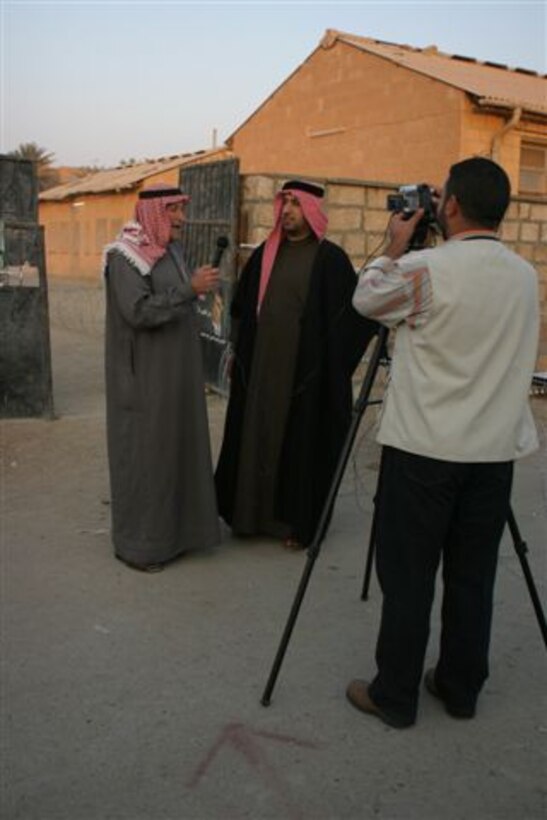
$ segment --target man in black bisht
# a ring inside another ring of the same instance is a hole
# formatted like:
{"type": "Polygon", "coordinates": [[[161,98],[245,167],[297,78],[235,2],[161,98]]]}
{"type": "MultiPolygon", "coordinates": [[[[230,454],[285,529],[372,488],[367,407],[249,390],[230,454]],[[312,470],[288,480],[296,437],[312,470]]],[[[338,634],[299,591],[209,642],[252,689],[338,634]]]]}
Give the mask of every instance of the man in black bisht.
{"type": "Polygon", "coordinates": [[[357,277],[346,253],[338,246],[324,238],[328,220],[322,208],[323,189],[306,181],[288,181],[274,199],[275,225],[268,239],[253,252],[239,279],[231,307],[233,354],[231,385],[223,442],[215,476],[220,514],[237,536],[263,535],[282,539],[287,548],[304,548],[312,541],[351,419],[352,397],[351,377],[370,339],[377,331],[377,324],[358,315],[351,305],[357,277]]]}

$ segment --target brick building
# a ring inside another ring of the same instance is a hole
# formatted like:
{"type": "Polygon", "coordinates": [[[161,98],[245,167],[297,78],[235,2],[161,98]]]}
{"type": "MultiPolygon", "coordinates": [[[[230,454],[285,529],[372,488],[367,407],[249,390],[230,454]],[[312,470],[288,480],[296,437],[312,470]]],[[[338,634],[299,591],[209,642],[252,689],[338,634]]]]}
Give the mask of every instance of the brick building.
{"type": "Polygon", "coordinates": [[[479,154],[496,160],[508,171],[514,193],[547,195],[547,80],[537,73],[440,53],[435,46],[421,49],[381,42],[328,29],[317,48],[226,141],[240,160],[242,173],[289,173],[393,183],[424,182],[441,183],[450,164],[464,157],[479,154]]]}

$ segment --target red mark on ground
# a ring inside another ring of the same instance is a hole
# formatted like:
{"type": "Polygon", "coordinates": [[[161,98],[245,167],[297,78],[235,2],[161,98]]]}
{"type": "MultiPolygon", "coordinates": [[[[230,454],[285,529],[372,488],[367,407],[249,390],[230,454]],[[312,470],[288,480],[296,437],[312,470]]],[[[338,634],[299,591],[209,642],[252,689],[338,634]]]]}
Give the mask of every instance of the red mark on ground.
{"type": "Polygon", "coordinates": [[[231,747],[241,754],[251,768],[258,773],[269,788],[276,794],[286,807],[290,817],[297,820],[303,816],[289,799],[287,785],[269,761],[259,739],[270,740],[303,748],[317,748],[316,744],[300,740],[291,736],[265,731],[251,729],[240,723],[232,723],[225,726],[217,739],[207,754],[197,767],[193,775],[187,784],[190,789],[196,787],[204,776],[222,747],[227,746],[231,747]]]}

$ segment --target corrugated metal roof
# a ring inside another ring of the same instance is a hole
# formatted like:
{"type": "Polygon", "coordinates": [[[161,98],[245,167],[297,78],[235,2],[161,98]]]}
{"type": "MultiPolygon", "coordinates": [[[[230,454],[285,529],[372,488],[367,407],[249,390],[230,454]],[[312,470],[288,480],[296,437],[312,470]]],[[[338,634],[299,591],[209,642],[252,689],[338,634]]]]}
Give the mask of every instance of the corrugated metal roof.
{"type": "Polygon", "coordinates": [[[70,197],[119,191],[130,190],[146,179],[157,174],[184,166],[232,158],[233,154],[228,148],[218,148],[164,158],[95,172],[85,177],[66,184],[49,189],[40,194],[39,201],[61,201],[70,197]]]}
{"type": "Polygon", "coordinates": [[[547,82],[545,76],[520,68],[510,68],[506,66],[480,61],[459,55],[451,55],[440,52],[436,46],[430,46],[422,49],[380,41],[328,29],[321,43],[324,48],[332,47],[336,41],[342,42],[453,86],[500,107],[520,107],[533,113],[547,115],[547,82]]]}

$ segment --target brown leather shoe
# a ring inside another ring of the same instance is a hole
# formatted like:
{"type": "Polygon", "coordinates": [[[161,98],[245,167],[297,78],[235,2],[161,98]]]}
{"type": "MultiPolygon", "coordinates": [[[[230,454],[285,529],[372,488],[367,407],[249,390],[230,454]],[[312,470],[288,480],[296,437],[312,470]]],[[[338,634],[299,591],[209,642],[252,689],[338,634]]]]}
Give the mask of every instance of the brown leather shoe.
{"type": "Polygon", "coordinates": [[[360,711],[377,717],[388,726],[399,729],[407,728],[413,725],[414,721],[398,717],[388,713],[376,705],[369,695],[369,682],[361,679],[354,679],[349,684],[346,690],[346,697],[351,704],[360,711]]]}
{"type": "Polygon", "coordinates": [[[460,719],[472,719],[475,715],[475,707],[459,706],[454,705],[447,702],[438,687],[436,680],[436,672],[435,668],[431,668],[425,673],[424,680],[424,686],[431,695],[443,703],[446,711],[451,716],[460,719]]]}

